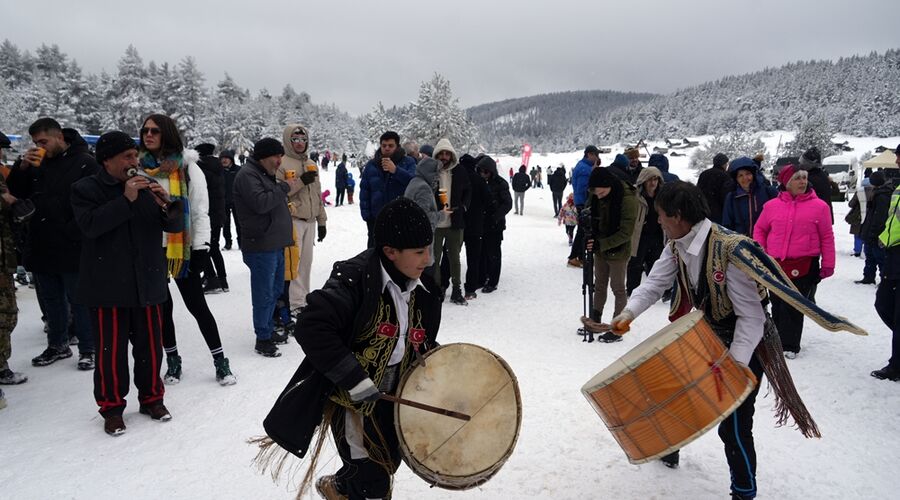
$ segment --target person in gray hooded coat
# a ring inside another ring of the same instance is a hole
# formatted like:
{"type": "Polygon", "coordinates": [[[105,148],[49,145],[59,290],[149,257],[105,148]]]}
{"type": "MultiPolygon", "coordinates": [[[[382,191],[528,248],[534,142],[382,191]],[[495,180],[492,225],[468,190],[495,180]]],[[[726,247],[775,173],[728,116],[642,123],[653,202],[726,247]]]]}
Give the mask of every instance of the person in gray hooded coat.
{"type": "MultiPolygon", "coordinates": [[[[441,210],[438,209],[435,191],[438,182],[437,178],[439,166],[439,162],[429,157],[425,157],[417,164],[415,177],[409,183],[404,194],[404,197],[411,199],[425,211],[431,225],[432,234],[437,224],[443,215],[441,210]]],[[[428,266],[434,265],[434,250],[432,241],[428,266]]]]}

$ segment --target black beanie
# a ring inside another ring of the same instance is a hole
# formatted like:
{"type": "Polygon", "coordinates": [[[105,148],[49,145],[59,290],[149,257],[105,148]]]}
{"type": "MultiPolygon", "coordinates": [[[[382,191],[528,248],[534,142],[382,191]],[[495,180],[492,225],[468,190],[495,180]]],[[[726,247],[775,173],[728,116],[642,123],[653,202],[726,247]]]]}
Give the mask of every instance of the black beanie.
{"type": "Polygon", "coordinates": [[[614,174],[612,174],[607,168],[601,167],[592,169],[589,181],[589,189],[600,187],[607,188],[611,188],[617,180],[614,174]]]}
{"type": "Polygon", "coordinates": [[[885,184],[885,177],[882,171],[876,171],[871,174],[869,178],[870,184],[875,187],[881,186],[885,184]]]}
{"type": "Polygon", "coordinates": [[[225,158],[229,158],[233,163],[234,161],[235,152],[232,150],[222,150],[219,155],[219,159],[225,158]]]}
{"type": "Polygon", "coordinates": [[[272,156],[284,154],[284,150],[280,142],[273,138],[267,137],[261,139],[254,144],[252,157],[257,160],[261,160],[272,156]]]}
{"type": "Polygon", "coordinates": [[[95,147],[95,157],[97,162],[101,164],[106,160],[115,156],[129,149],[138,149],[135,141],[126,133],[119,131],[112,131],[101,135],[98,140],[95,147]]]}
{"type": "Polygon", "coordinates": [[[728,156],[723,153],[719,153],[714,156],[713,161],[713,168],[721,168],[727,164],[728,164],[729,160],[728,156]]]}
{"type": "Polygon", "coordinates": [[[193,148],[199,155],[204,156],[209,156],[213,155],[215,149],[215,145],[208,143],[202,143],[197,145],[193,148]]]}
{"type": "Polygon", "coordinates": [[[430,221],[422,208],[410,199],[404,197],[400,197],[390,202],[383,207],[376,218],[374,225],[374,240],[376,248],[388,246],[401,250],[415,248],[423,248],[429,246],[433,240],[433,233],[430,221]]]}
{"type": "Polygon", "coordinates": [[[803,153],[802,157],[811,162],[816,163],[821,162],[821,155],[818,149],[814,146],[807,150],[803,153]]]}

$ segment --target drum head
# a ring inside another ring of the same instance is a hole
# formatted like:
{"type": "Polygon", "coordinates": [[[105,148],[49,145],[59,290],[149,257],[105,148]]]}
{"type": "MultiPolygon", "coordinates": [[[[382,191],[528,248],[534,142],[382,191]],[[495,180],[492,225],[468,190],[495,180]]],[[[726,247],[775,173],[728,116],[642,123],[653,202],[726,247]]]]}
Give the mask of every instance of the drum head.
{"type": "Polygon", "coordinates": [[[433,485],[449,489],[466,489],[484,483],[497,472],[513,451],[518,437],[521,420],[521,401],[517,381],[509,366],[497,355],[476,345],[459,343],[444,345],[432,350],[425,356],[426,366],[417,366],[406,373],[399,385],[397,395],[402,398],[471,415],[471,421],[465,421],[399,404],[395,404],[395,423],[405,461],[415,473],[433,485]]]}

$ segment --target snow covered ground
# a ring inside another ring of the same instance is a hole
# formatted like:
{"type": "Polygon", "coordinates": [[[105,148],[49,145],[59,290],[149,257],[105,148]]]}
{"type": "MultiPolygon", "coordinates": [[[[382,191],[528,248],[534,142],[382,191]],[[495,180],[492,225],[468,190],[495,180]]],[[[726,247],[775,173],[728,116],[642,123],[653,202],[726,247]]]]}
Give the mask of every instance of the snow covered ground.
{"type": "MultiPolygon", "coordinates": [[[[33,289],[19,289],[20,322],[13,335],[12,367],[30,376],[27,384],[4,388],[10,406],[0,412],[4,464],[0,469],[0,497],[12,499],[111,499],[115,498],[224,499],[291,498],[294,490],[257,473],[250,463],[256,452],[244,440],[262,433],[261,421],[304,355],[294,342],[282,347],[283,357],[271,360],[254,354],[248,272],[237,251],[224,252],[232,292],[207,297],[221,329],[225,350],[239,383],[225,388],[216,385],[211,359],[194,322],[176,297],[179,348],[184,360],[184,378],[179,385],[167,387],[166,402],[175,419],[163,425],[137,413],[136,389],[132,388],[125,416],[128,432],[118,439],[105,436],[92,396],[91,374],[76,371],[74,358],[43,368],[30,367],[30,359],[46,346],[33,289]]],[[[517,374],[523,401],[523,421],[517,449],[501,471],[482,487],[460,493],[431,488],[403,465],[395,481],[395,498],[716,499],[728,497],[728,473],[719,438],[712,431],[682,450],[682,468],[673,471],[657,463],[632,466],[578,389],[600,370],[666,324],[667,306],[657,303],[632,326],[632,332],[619,344],[585,344],[574,334],[582,311],[581,272],[564,265],[568,250],[565,233],[552,216],[550,190],[534,189],[526,194],[526,216],[508,216],[502,278],[497,292],[474,299],[467,308],[445,303],[440,342],[473,342],[501,354],[517,374]]],[[[826,309],[847,316],[871,333],[869,337],[827,332],[807,321],[801,356],[790,364],[796,382],[824,437],[808,441],[792,428],[775,428],[771,397],[759,396],[755,424],[760,499],[852,499],[895,498],[900,442],[896,421],[900,408],[900,384],[875,380],[868,373],[886,364],[891,335],[874,314],[874,286],[852,284],[861,277],[863,261],[848,255],[853,241],[843,220],[847,204],[835,205],[838,258],[836,274],[819,286],[818,301],[826,309]]],[[[333,261],[353,256],[364,248],[365,230],[356,205],[329,209],[328,236],[316,249],[312,280],[315,287],[325,281],[333,261]]],[[[581,153],[532,158],[532,164],[574,165],[581,153]]],[[[320,464],[324,474],[335,470],[339,461],[330,447],[320,464]]],[[[673,159],[673,172],[690,179],[685,159],[673,159]]],[[[333,171],[322,174],[327,185],[333,182],[333,171]]],[[[504,157],[502,169],[518,160],[504,157]]]]}

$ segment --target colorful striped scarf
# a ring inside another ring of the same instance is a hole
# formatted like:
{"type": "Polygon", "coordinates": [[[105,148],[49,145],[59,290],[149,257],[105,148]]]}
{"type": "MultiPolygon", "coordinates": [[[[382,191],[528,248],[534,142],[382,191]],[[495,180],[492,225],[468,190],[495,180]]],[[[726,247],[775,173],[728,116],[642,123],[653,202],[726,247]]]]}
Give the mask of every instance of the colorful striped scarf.
{"type": "Polygon", "coordinates": [[[183,204],[184,231],[177,233],[166,233],[167,244],[166,249],[167,267],[169,275],[177,279],[185,277],[189,270],[189,266],[191,250],[191,223],[187,179],[187,171],[180,153],[173,154],[163,159],[175,161],[179,167],[168,173],[162,172],[160,168],[160,161],[148,152],[140,152],[140,163],[142,168],[147,174],[160,179],[169,179],[169,196],[172,201],[181,200],[183,204]]]}

